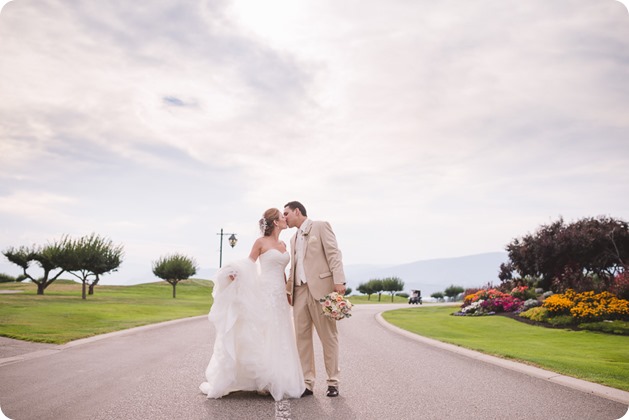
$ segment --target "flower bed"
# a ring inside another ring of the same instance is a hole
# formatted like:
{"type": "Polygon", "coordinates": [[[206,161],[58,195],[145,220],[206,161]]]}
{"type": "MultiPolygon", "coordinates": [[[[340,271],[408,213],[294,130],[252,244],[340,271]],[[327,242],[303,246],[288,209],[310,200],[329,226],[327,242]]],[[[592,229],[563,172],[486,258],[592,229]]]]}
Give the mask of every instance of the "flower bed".
{"type": "Polygon", "coordinates": [[[570,289],[563,294],[552,295],[545,300],[542,306],[548,310],[550,316],[563,315],[571,315],[577,322],[611,320],[629,320],[629,301],[623,299],[619,299],[613,294],[605,291],[597,294],[592,291],[577,293],[570,289]]]}
{"type": "Polygon", "coordinates": [[[523,300],[513,295],[526,296],[526,286],[514,288],[511,294],[502,292],[496,289],[483,289],[471,294],[465,296],[463,305],[461,307],[460,311],[454,314],[459,316],[468,315],[490,315],[501,312],[514,312],[519,310],[523,304],[523,300]]]}

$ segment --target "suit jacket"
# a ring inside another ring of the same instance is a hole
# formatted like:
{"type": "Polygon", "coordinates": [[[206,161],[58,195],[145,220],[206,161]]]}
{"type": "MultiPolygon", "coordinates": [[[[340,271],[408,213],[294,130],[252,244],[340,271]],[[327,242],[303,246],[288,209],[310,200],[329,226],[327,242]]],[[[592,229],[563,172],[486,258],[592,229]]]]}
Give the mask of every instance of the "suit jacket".
{"type": "MultiPolygon", "coordinates": [[[[311,225],[304,233],[304,269],[308,286],[311,294],[315,299],[319,299],[334,291],[334,284],[346,284],[345,276],[342,263],[342,255],[338,247],[335,235],[329,223],[321,221],[312,221],[311,225]]],[[[294,297],[294,292],[296,272],[295,268],[296,260],[295,255],[296,251],[295,246],[298,231],[291,239],[291,264],[289,277],[287,281],[287,293],[294,297]]]]}

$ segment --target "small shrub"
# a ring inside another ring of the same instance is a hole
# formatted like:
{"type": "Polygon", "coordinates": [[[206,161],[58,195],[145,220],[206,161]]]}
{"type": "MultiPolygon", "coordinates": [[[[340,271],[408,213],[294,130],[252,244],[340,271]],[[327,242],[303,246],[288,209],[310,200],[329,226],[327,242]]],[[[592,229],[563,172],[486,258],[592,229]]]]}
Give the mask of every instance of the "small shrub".
{"type": "Polygon", "coordinates": [[[516,287],[511,290],[510,295],[521,300],[525,300],[535,298],[536,296],[534,291],[532,290],[527,286],[519,286],[517,287],[516,287]]]}
{"type": "Polygon", "coordinates": [[[608,321],[589,323],[585,323],[579,324],[578,328],[592,331],[596,331],[620,335],[625,335],[629,336],[629,322],[615,320],[617,321],[608,321]]]}
{"type": "Polygon", "coordinates": [[[548,310],[543,307],[539,306],[527,310],[523,312],[518,316],[538,322],[546,322],[549,316],[548,310]]]}
{"type": "Polygon", "coordinates": [[[548,297],[553,295],[555,293],[552,291],[547,291],[542,294],[542,298],[544,299],[548,298],[548,297]]]}
{"type": "Polygon", "coordinates": [[[551,314],[556,315],[569,314],[570,310],[574,305],[574,301],[565,294],[557,294],[548,297],[544,301],[542,306],[548,309],[551,314]]]}
{"type": "Polygon", "coordinates": [[[615,276],[610,291],[620,298],[629,300],[629,271],[625,271],[615,276]]]}
{"type": "Polygon", "coordinates": [[[570,315],[560,315],[552,317],[551,317],[547,319],[548,323],[554,326],[568,326],[573,324],[574,322],[574,318],[570,315]]]}
{"type": "Polygon", "coordinates": [[[7,274],[1,273],[0,274],[0,283],[16,282],[16,278],[7,274]]]}
{"type": "Polygon", "coordinates": [[[541,306],[542,305],[541,302],[536,299],[529,299],[525,301],[522,306],[522,310],[525,311],[532,308],[541,306]]]}

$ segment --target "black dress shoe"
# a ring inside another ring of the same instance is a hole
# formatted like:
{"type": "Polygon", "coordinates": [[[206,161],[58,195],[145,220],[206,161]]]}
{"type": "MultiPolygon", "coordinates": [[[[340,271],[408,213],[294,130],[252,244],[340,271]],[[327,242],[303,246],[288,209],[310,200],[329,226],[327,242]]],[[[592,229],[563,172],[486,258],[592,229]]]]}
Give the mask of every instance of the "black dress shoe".
{"type": "Polygon", "coordinates": [[[306,388],[302,394],[301,397],[309,396],[313,395],[313,391],[307,388],[306,388]]]}
{"type": "Polygon", "coordinates": [[[326,396],[331,397],[337,397],[339,394],[338,387],[334,386],[328,386],[327,393],[326,391],[326,396]]]}

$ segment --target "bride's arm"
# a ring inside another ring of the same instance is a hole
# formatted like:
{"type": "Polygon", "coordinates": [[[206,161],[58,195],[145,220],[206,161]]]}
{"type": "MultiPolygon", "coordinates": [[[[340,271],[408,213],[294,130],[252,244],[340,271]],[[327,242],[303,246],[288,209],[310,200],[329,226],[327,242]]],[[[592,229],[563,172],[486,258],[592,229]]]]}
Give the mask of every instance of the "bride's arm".
{"type": "Polygon", "coordinates": [[[262,252],[263,245],[262,240],[262,238],[258,238],[254,243],[252,247],[252,249],[249,256],[249,259],[254,262],[257,261],[258,258],[262,252]]]}

